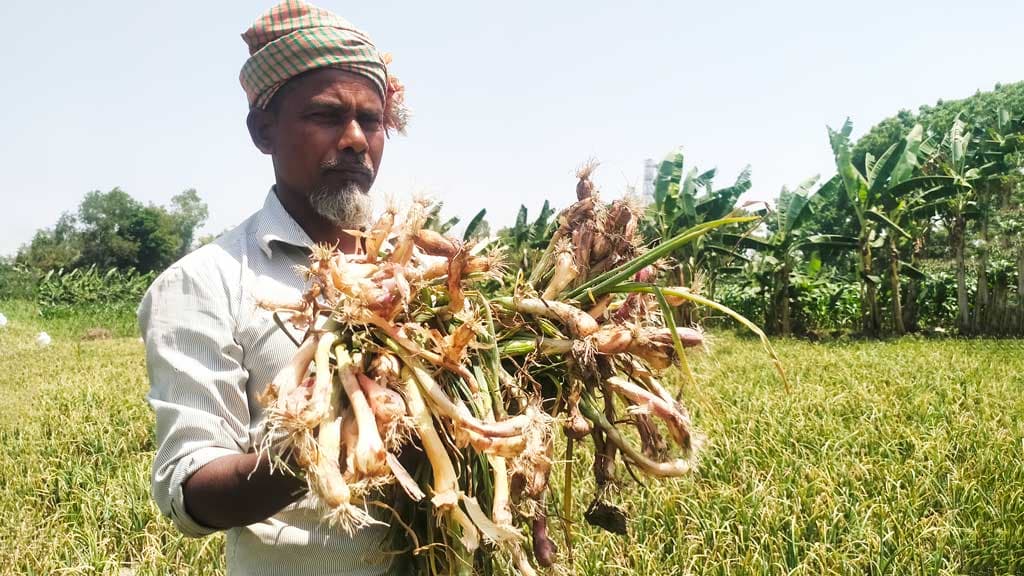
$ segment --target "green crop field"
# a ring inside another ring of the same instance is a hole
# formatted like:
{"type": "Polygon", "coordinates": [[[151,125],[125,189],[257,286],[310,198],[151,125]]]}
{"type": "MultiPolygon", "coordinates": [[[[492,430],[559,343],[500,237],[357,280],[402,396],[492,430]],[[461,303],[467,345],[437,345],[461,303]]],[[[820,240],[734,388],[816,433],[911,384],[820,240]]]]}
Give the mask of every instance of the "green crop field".
{"type": "MultiPolygon", "coordinates": [[[[560,564],[565,573],[614,574],[1023,574],[1024,560],[1024,345],[1018,341],[916,340],[816,344],[789,340],[775,343],[792,380],[789,392],[782,387],[756,341],[716,332],[711,353],[694,359],[700,387],[682,389],[695,422],[710,438],[699,473],[686,479],[639,485],[621,468],[622,490],[615,498],[631,515],[629,537],[608,535],[581,522],[593,482],[579,484],[574,497],[572,568],[562,541],[563,525],[555,520],[551,530],[561,548],[560,564]]],[[[152,416],[143,399],[147,389],[142,346],[135,337],[81,341],[91,322],[87,316],[52,324],[39,319],[31,305],[7,301],[0,308],[12,321],[0,331],[0,388],[5,405],[0,422],[0,572],[16,574],[222,574],[223,538],[184,539],[161,517],[149,499],[149,467],[153,449],[152,416]],[[32,341],[41,328],[55,337],[52,346],[39,350],[32,341]]],[[[576,478],[589,477],[587,445],[578,446],[576,478]]]]}

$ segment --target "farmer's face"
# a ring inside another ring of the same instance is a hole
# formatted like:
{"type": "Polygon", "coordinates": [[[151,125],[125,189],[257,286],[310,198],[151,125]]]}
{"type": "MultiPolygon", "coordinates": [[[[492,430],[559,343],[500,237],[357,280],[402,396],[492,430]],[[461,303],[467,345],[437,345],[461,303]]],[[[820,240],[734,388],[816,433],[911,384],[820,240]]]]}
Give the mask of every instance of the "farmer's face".
{"type": "MultiPolygon", "coordinates": [[[[369,220],[372,208],[369,193],[381,161],[386,134],[383,125],[383,103],[379,93],[370,81],[361,76],[334,69],[321,69],[291,80],[274,99],[267,111],[254,111],[257,129],[262,128],[265,146],[254,132],[254,139],[264,152],[271,154],[280,191],[302,197],[316,213],[342,228],[358,228],[369,220]]],[[[254,118],[250,115],[250,130],[254,130],[254,118]]]]}

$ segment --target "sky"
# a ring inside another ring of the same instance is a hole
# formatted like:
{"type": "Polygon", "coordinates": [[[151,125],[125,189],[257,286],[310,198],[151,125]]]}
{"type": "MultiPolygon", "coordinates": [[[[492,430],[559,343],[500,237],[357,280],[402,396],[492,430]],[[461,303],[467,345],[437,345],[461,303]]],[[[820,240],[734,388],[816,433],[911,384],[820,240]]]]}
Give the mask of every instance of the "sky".
{"type": "MultiPolygon", "coordinates": [[[[404,82],[413,116],[408,136],[389,139],[374,191],[401,199],[423,192],[445,202],[444,213],[468,219],[483,207],[493,228],[512,223],[521,203],[536,215],[545,199],[562,208],[574,198],[574,168],[591,156],[602,162],[594,179],[607,198],[641,185],[644,159],[660,159],[680,145],[690,166],[718,169],[717,185],[730,184],[745,165],[752,165],[753,186],[746,199],[766,199],[816,173],[826,178],[835,171],[825,129],[852,118],[856,136],[897,111],[965,96],[1024,78],[1020,33],[1024,4],[1015,0],[962,2],[939,0],[835,2],[820,1],[622,1],[416,2],[318,0],[314,3],[338,13],[370,34],[379,48],[394,54],[393,72],[404,82]]],[[[247,106],[237,75],[248,54],[240,35],[273,0],[114,0],[1,3],[0,61],[4,86],[0,93],[0,172],[7,209],[0,213],[0,255],[10,255],[65,211],[75,211],[85,192],[119,187],[143,202],[163,205],[184,189],[195,188],[210,208],[206,232],[217,233],[238,223],[261,206],[274,177],[270,161],[252,146],[244,122],[247,106]]]]}

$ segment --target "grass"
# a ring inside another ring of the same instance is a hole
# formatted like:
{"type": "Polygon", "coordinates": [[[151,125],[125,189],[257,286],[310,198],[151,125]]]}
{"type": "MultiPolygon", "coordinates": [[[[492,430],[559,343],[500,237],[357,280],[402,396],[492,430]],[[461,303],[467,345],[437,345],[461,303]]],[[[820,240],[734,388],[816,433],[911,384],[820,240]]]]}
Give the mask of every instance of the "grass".
{"type": "Polygon", "coordinates": [[[0,574],[120,574],[127,567],[140,575],[189,574],[223,574],[223,537],[202,540],[183,539],[161,516],[149,498],[149,468],[154,448],[151,413],[143,398],[147,388],[142,344],[134,337],[92,342],[79,341],[77,336],[95,325],[94,319],[84,319],[77,326],[69,322],[43,325],[31,305],[0,302],[0,311],[7,315],[11,323],[0,331],[0,388],[7,409],[0,413],[0,522],[0,574]],[[35,348],[34,337],[41,328],[53,335],[54,344],[46,349],[35,348]]]}
{"type": "Polygon", "coordinates": [[[819,345],[790,341],[776,343],[795,387],[787,396],[773,375],[756,341],[722,337],[713,355],[694,364],[702,382],[699,390],[684,390],[694,419],[712,439],[699,475],[673,482],[654,484],[625,500],[636,520],[634,535],[625,541],[587,529],[579,557],[580,570],[588,573],[735,574],[1024,574],[1024,370],[1024,345],[1017,341],[935,341],[913,340],[819,345]]]}
{"type": "MultiPolygon", "coordinates": [[[[793,341],[776,342],[794,388],[786,395],[757,342],[720,333],[712,355],[693,358],[699,386],[682,390],[694,420],[710,438],[698,475],[678,480],[633,482],[621,467],[622,491],[612,498],[631,515],[629,537],[613,536],[590,527],[581,520],[592,490],[586,443],[577,447],[573,567],[569,566],[559,520],[552,520],[552,532],[561,549],[562,572],[599,574],[1023,574],[1024,563],[1024,344],[1017,341],[916,340],[815,344],[793,341]]],[[[30,306],[0,302],[12,323],[0,332],[0,388],[8,408],[0,417],[0,556],[0,570],[15,574],[122,574],[223,574],[223,538],[184,539],[161,517],[149,499],[149,467],[153,449],[152,416],[143,399],[147,388],[141,344],[134,337],[95,342],[77,341],[92,319],[53,328],[43,325],[30,306]],[[41,351],[33,346],[34,333],[44,328],[54,336],[55,345],[41,351]]]]}

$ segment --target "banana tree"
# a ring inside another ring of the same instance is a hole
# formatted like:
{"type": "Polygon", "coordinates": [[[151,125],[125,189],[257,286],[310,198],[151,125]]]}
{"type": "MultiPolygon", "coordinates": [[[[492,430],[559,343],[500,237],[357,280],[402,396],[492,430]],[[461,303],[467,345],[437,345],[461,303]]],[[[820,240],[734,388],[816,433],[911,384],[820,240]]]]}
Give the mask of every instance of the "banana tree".
{"type": "Polygon", "coordinates": [[[1000,111],[995,129],[972,128],[957,115],[938,148],[933,151],[927,169],[944,177],[946,198],[935,207],[949,231],[949,239],[956,268],[956,287],[957,323],[962,333],[980,332],[984,329],[988,296],[988,264],[989,220],[994,211],[993,197],[1008,174],[1015,174],[1020,165],[1019,152],[1022,148],[1021,121],[1012,122],[1005,111],[1000,111]],[[968,299],[967,280],[967,237],[969,224],[973,219],[979,222],[978,286],[973,316],[968,299]]]}
{"type": "Polygon", "coordinates": [[[803,227],[813,212],[811,199],[818,193],[829,194],[840,184],[839,177],[832,178],[816,190],[811,190],[820,178],[815,176],[804,181],[793,192],[784,186],[779,196],[779,204],[768,225],[772,232],[769,237],[745,236],[724,234],[722,240],[739,248],[756,251],[758,256],[750,265],[766,277],[771,287],[770,310],[767,320],[768,327],[775,333],[787,336],[792,332],[791,296],[792,276],[804,252],[810,249],[824,247],[850,248],[851,244],[845,237],[807,234],[803,227]]]}
{"type": "MultiPolygon", "coordinates": [[[[716,169],[701,172],[696,168],[685,171],[683,151],[676,149],[667,155],[658,167],[652,203],[648,206],[643,234],[650,240],[672,237],[682,231],[706,222],[723,218],[734,212],[738,198],[751,187],[750,167],[745,167],[731,186],[715,189],[713,185],[716,169]]],[[[677,277],[672,279],[677,285],[692,287],[704,280],[712,297],[716,271],[720,268],[714,258],[744,259],[742,255],[737,253],[721,242],[721,235],[716,233],[699,239],[682,247],[671,254],[677,265],[676,271],[677,277]]],[[[691,321],[687,310],[683,309],[679,320],[687,324],[691,321]]]]}
{"type": "Polygon", "coordinates": [[[460,218],[456,216],[447,219],[441,214],[444,204],[443,202],[438,202],[432,206],[424,223],[423,227],[437,232],[443,234],[447,233],[460,222],[460,218]]]}
{"type": "Polygon", "coordinates": [[[539,252],[546,246],[552,232],[551,227],[551,218],[555,212],[551,207],[549,202],[545,201],[538,216],[533,222],[529,221],[528,209],[524,205],[520,207],[515,224],[511,227],[501,229],[498,233],[498,237],[509,252],[509,257],[515,264],[518,270],[533,270],[533,263],[539,252]]]}
{"type": "Polygon", "coordinates": [[[971,319],[966,280],[966,240],[968,223],[980,214],[975,183],[982,177],[982,170],[971,161],[974,150],[972,144],[973,135],[958,114],[938,148],[926,150],[931,154],[926,165],[926,171],[937,174],[944,179],[946,198],[934,207],[949,232],[949,242],[954,254],[957,288],[958,325],[961,334],[971,333],[971,319]]]}
{"type": "MultiPolygon", "coordinates": [[[[975,184],[978,213],[978,223],[980,239],[977,263],[977,288],[971,330],[975,333],[988,332],[999,333],[1002,322],[999,311],[990,307],[989,282],[989,254],[991,247],[998,243],[990,235],[992,228],[998,228],[1010,193],[1019,179],[1021,139],[1020,122],[1011,122],[1009,114],[1006,110],[1000,110],[994,128],[975,127],[972,141],[978,142],[969,153],[969,164],[978,169],[978,177],[975,184]]],[[[992,288],[999,293],[1005,292],[1005,286],[999,282],[992,288]]]]}
{"type": "Polygon", "coordinates": [[[839,180],[845,191],[856,216],[859,231],[856,241],[861,292],[863,331],[866,335],[878,335],[881,330],[881,317],[877,294],[882,278],[875,273],[873,250],[881,249],[889,241],[889,275],[893,297],[894,327],[899,334],[904,330],[900,298],[900,271],[909,269],[899,259],[898,238],[912,239],[911,235],[898,223],[918,201],[922,190],[934,195],[948,184],[949,178],[915,176],[918,166],[917,160],[923,140],[923,128],[919,125],[914,126],[903,139],[891,146],[876,160],[871,154],[866,156],[864,173],[858,170],[852,162],[851,141],[852,124],[848,119],[840,131],[828,130],[835,158],[839,180]]]}
{"type": "Polygon", "coordinates": [[[1024,192],[1024,173],[1021,169],[1024,164],[1024,115],[1013,118],[1007,110],[999,110],[997,130],[990,131],[989,148],[1001,170],[1000,185],[1001,190],[999,223],[1006,249],[1015,253],[1017,282],[1017,303],[1016,316],[1011,324],[1010,330],[1018,335],[1024,332],[1024,239],[1024,221],[1021,217],[1022,212],[1020,195],[1024,192]]]}

